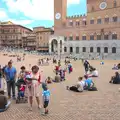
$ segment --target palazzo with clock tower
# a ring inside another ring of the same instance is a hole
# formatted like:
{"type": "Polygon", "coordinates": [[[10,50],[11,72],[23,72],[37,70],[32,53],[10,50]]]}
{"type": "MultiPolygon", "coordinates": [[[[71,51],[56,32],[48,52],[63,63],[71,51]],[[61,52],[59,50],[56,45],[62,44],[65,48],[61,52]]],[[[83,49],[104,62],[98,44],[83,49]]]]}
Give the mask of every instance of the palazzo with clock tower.
{"type": "Polygon", "coordinates": [[[49,51],[50,53],[54,52],[52,48],[53,46],[52,41],[54,38],[57,39],[58,45],[57,43],[58,48],[56,52],[64,54],[70,53],[74,55],[79,55],[77,56],[83,55],[87,57],[90,54],[94,56],[100,55],[107,55],[112,56],[120,53],[120,5],[120,1],[118,0],[87,0],[87,12],[85,15],[81,15],[67,16],[67,0],[54,0],[54,35],[50,36],[49,47],[49,51]],[[61,40],[61,45],[60,43],[61,40]]]}

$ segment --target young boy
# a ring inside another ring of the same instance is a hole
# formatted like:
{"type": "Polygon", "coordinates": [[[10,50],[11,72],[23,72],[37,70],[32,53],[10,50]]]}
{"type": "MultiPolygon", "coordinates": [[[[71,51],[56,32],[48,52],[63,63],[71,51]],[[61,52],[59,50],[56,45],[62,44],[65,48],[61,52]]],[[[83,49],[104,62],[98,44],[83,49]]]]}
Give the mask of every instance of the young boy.
{"type": "Polygon", "coordinates": [[[42,83],[43,93],[42,92],[43,100],[43,106],[45,110],[45,113],[43,114],[48,114],[48,109],[47,108],[49,103],[50,97],[50,92],[48,88],[46,83],[42,83]]]}

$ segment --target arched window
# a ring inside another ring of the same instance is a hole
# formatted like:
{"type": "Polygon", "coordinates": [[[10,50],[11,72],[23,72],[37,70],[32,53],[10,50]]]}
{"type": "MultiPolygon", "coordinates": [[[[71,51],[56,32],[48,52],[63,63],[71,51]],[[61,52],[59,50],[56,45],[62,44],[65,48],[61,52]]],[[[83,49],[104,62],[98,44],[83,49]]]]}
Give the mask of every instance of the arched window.
{"type": "Polygon", "coordinates": [[[108,47],[105,47],[104,49],[104,53],[108,53],[108,47]]]}
{"type": "Polygon", "coordinates": [[[116,47],[112,47],[112,53],[116,53],[116,47]]]}
{"type": "Polygon", "coordinates": [[[86,35],[83,35],[82,38],[82,40],[86,40],[86,35]]]}
{"type": "Polygon", "coordinates": [[[107,34],[104,35],[104,40],[108,40],[109,39],[109,35],[107,34]]]}
{"type": "Polygon", "coordinates": [[[86,52],[86,47],[83,47],[83,52],[86,52]]]}
{"type": "Polygon", "coordinates": [[[66,35],[64,38],[65,42],[67,39],[66,35]]]}
{"type": "Polygon", "coordinates": [[[110,20],[108,16],[106,16],[104,20],[105,23],[109,23],[109,19],[110,20]]]}
{"type": "Polygon", "coordinates": [[[90,52],[93,53],[93,47],[90,47],[90,52]]]}
{"type": "Polygon", "coordinates": [[[94,40],[94,34],[91,34],[90,36],[90,40],[94,40]]]}
{"type": "Polygon", "coordinates": [[[76,20],[76,26],[79,26],[80,25],[80,21],[78,20],[76,20]]]}
{"type": "Polygon", "coordinates": [[[67,47],[64,47],[64,52],[67,52],[67,47]]]}
{"type": "Polygon", "coordinates": [[[86,19],[83,19],[82,23],[84,24],[82,25],[87,25],[86,19]]]}
{"type": "Polygon", "coordinates": [[[73,47],[70,47],[70,53],[73,53],[73,47]]]}
{"type": "Polygon", "coordinates": [[[73,26],[73,21],[71,19],[69,22],[69,26],[73,26]]]}
{"type": "Polygon", "coordinates": [[[79,36],[77,34],[76,39],[77,40],[79,40],[79,36]]]}
{"type": "Polygon", "coordinates": [[[90,22],[90,24],[94,24],[94,19],[91,19],[90,22]]]}
{"type": "Polygon", "coordinates": [[[117,34],[115,33],[112,34],[112,39],[115,40],[117,40],[117,34]]]}
{"type": "Polygon", "coordinates": [[[97,47],[97,53],[101,53],[101,48],[99,47],[97,47]]]}
{"type": "Polygon", "coordinates": [[[76,47],[76,53],[79,53],[79,47],[76,47]]]}
{"type": "Polygon", "coordinates": [[[70,34],[69,40],[73,40],[73,36],[71,35],[70,34]]]}
{"type": "Polygon", "coordinates": [[[102,24],[102,19],[99,17],[98,16],[97,23],[98,24],[102,24]]]}
{"type": "Polygon", "coordinates": [[[101,35],[99,33],[97,36],[97,40],[101,40],[101,35]]]}

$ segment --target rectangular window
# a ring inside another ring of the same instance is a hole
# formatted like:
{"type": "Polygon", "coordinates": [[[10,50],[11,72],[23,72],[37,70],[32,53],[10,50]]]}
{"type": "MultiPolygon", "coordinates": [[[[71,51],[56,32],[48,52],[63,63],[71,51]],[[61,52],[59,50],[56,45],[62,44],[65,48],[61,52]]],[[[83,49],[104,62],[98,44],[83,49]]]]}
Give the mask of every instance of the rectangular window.
{"type": "Polygon", "coordinates": [[[97,24],[101,24],[102,22],[102,20],[101,19],[97,19],[97,24]]]}
{"type": "Polygon", "coordinates": [[[94,20],[90,20],[90,24],[94,24],[94,20]]]}
{"type": "Polygon", "coordinates": [[[86,52],[86,47],[83,47],[83,52],[86,52]]]}
{"type": "Polygon", "coordinates": [[[79,53],[79,47],[76,47],[76,53],[79,53]]]}
{"type": "Polygon", "coordinates": [[[93,53],[93,47],[90,47],[90,52],[93,53]]]}
{"type": "Polygon", "coordinates": [[[82,36],[82,40],[86,40],[86,36],[82,36]]]}

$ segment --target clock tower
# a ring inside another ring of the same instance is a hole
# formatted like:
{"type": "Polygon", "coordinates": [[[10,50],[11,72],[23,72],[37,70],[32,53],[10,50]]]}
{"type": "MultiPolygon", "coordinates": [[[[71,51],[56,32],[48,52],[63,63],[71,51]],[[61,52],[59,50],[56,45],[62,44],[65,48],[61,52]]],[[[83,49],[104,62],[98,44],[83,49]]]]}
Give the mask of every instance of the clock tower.
{"type": "Polygon", "coordinates": [[[66,20],[67,12],[67,0],[54,0],[54,29],[56,29],[62,27],[62,26],[66,20]]]}

